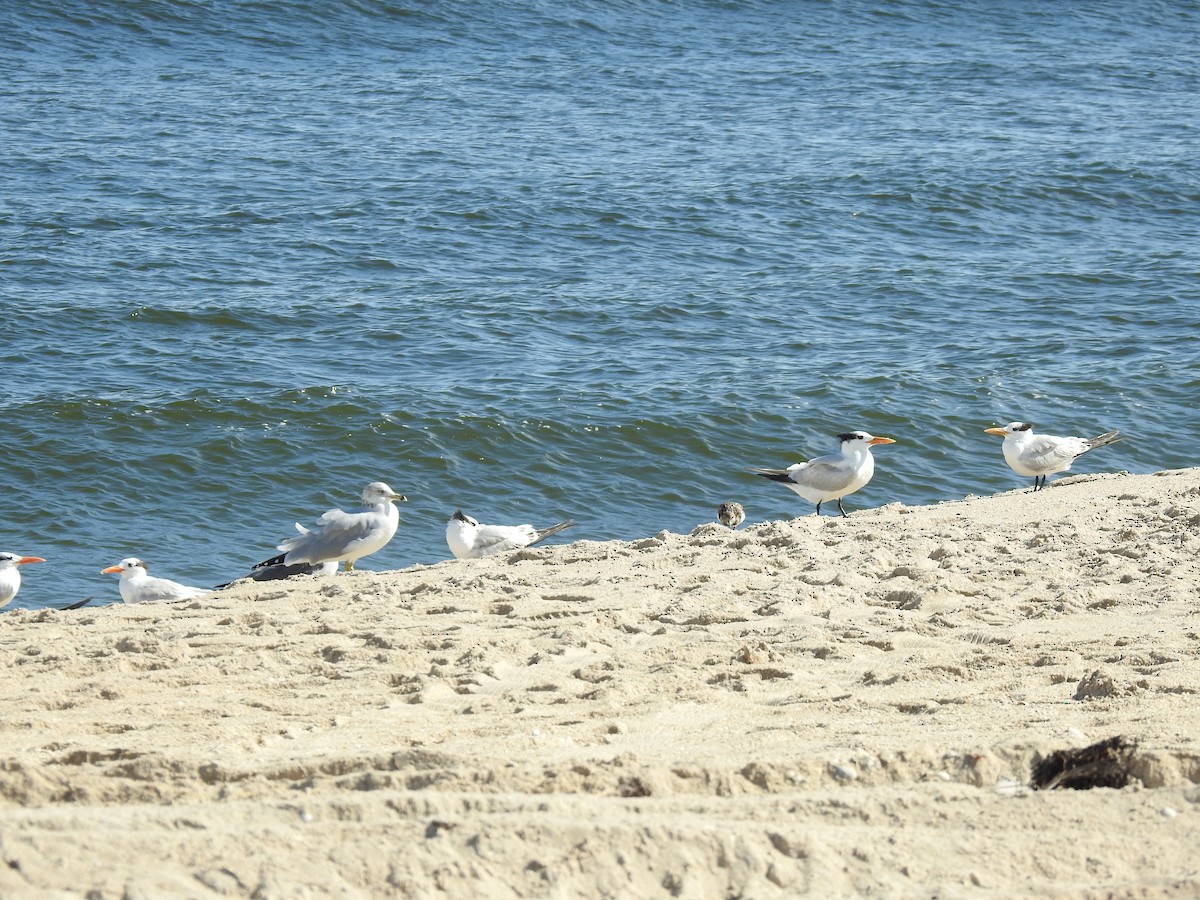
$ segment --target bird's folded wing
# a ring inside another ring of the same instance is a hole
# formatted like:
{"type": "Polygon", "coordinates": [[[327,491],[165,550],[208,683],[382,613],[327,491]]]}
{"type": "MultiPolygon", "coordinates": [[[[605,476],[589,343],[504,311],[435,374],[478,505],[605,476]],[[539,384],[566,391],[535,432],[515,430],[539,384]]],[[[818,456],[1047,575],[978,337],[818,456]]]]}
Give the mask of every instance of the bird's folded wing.
{"type": "Polygon", "coordinates": [[[790,472],[792,479],[801,484],[823,491],[840,490],[850,481],[851,475],[846,465],[841,463],[824,461],[819,458],[801,466],[790,472]]]}
{"type": "MultiPolygon", "coordinates": [[[[286,554],[309,557],[310,561],[331,558],[341,553],[352,543],[370,534],[378,519],[370,513],[350,513],[340,510],[329,510],[319,520],[320,528],[305,532],[280,543],[277,548],[286,554]]],[[[302,561],[293,556],[292,562],[302,561]]]]}
{"type": "Polygon", "coordinates": [[[531,525],[515,526],[490,526],[484,525],[477,532],[474,544],[475,554],[481,556],[523,548],[536,539],[537,534],[531,525]]]}
{"type": "Polygon", "coordinates": [[[187,599],[205,593],[202,590],[167,581],[147,581],[138,586],[138,596],[139,602],[172,601],[187,599]]]}
{"type": "Polygon", "coordinates": [[[1069,463],[1085,449],[1081,441],[1074,439],[1056,439],[1049,437],[1036,437],[1025,449],[1022,459],[1034,468],[1049,468],[1060,464],[1069,463]]]}

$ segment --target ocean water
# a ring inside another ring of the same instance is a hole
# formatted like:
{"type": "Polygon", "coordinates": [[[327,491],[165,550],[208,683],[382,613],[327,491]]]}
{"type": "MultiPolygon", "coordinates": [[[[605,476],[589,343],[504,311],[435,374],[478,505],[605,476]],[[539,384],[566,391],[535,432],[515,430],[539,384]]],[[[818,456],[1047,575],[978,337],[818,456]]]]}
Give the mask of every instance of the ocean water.
{"type": "Polygon", "coordinates": [[[544,524],[574,516],[574,539],[628,539],[712,521],[718,502],[741,500],[752,522],[811,513],[789,490],[742,472],[744,464],[781,465],[833,449],[835,433],[858,427],[899,441],[877,451],[876,478],[845,505],[920,504],[1022,487],[983,428],[1020,418],[1054,434],[1128,433],[1130,439],[1081,459],[1075,471],[1150,471],[1196,464],[1200,375],[1200,11],[1193,3],[877,2],[462,2],[458,0],[111,0],[0,4],[0,314],[1,549],[43,556],[10,608],[119,600],[115,579],[98,571],[128,555],[142,556],[155,573],[202,586],[236,577],[328,507],[353,507],[366,482],[383,479],[409,497],[400,534],[361,568],[388,569],[448,559],[443,524],[457,507],[487,522],[544,524]]]}

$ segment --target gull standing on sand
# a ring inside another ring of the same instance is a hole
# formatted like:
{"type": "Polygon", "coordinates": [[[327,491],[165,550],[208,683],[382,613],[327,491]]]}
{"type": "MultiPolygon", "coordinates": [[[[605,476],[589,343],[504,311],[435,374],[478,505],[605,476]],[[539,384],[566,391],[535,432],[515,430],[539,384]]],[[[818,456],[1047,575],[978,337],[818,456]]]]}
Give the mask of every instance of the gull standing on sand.
{"type": "Polygon", "coordinates": [[[26,556],[10,552],[0,552],[0,608],[4,607],[15,598],[20,589],[21,583],[21,577],[18,566],[31,563],[46,562],[44,558],[33,556],[26,556]]]}
{"type": "Polygon", "coordinates": [[[837,435],[840,445],[839,452],[789,466],[785,469],[746,467],[748,471],[783,484],[805,499],[816,504],[816,515],[820,514],[821,503],[836,499],[839,511],[843,517],[847,516],[841,502],[842,498],[860,489],[870,481],[874,472],[874,461],[871,446],[896,443],[893,439],[874,436],[864,431],[855,431],[837,435]]]}
{"type": "Polygon", "coordinates": [[[121,560],[119,563],[101,570],[101,574],[120,574],[119,590],[123,601],[128,604],[157,601],[172,602],[201,596],[210,593],[203,589],[188,586],[163,578],[149,576],[147,566],[141,559],[130,557],[121,560]]]}
{"type": "Polygon", "coordinates": [[[1011,422],[1005,426],[988,428],[985,433],[1003,436],[1002,450],[1007,463],[1018,475],[1034,477],[1034,492],[1044,488],[1047,475],[1069,470],[1076,458],[1089,451],[1122,440],[1117,430],[1110,431],[1091,439],[1033,434],[1031,423],[1011,422]]]}
{"type": "Polygon", "coordinates": [[[284,541],[277,547],[283,554],[259,564],[256,568],[281,564],[289,566],[300,563],[316,565],[328,562],[344,562],[346,571],[353,571],[356,560],[379,551],[392,539],[399,525],[399,511],[393,501],[407,501],[406,497],[393,491],[385,482],[372,482],[363,489],[362,498],[364,509],[358,512],[348,512],[338,509],[329,510],[320,517],[317,528],[310,531],[297,524],[300,534],[284,541]]]}
{"type": "Polygon", "coordinates": [[[724,525],[732,529],[736,529],[746,519],[744,508],[740,503],[734,502],[726,502],[719,505],[717,509],[718,520],[724,525]]]}
{"type": "Polygon", "coordinates": [[[529,546],[544,540],[575,524],[573,520],[567,520],[540,530],[528,524],[513,526],[484,525],[457,509],[446,527],[446,540],[453,555],[459,559],[480,558],[529,546]]]}

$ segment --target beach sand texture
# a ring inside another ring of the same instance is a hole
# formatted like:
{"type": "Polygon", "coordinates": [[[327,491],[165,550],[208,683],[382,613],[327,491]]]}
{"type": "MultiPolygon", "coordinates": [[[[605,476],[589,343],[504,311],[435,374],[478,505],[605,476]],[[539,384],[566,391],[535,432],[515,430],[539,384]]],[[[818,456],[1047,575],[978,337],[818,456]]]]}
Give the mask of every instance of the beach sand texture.
{"type": "Polygon", "coordinates": [[[1200,470],[1064,477],[1036,495],[1024,490],[914,509],[900,505],[730,529],[714,523],[634,541],[537,546],[496,558],[238,587],[183,604],[11,612],[0,617],[4,714],[0,734],[0,889],[2,897],[831,897],[1196,897],[1200,885],[1200,470]],[[1041,755],[1119,735],[1137,742],[1133,785],[1123,789],[1028,791],[1031,764],[1041,755]]]}

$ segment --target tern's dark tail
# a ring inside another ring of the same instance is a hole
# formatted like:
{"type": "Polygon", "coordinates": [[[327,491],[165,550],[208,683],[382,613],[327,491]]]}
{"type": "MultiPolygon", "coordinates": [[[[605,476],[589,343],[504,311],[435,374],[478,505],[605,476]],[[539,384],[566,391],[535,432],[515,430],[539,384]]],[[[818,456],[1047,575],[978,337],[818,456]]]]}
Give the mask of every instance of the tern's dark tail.
{"type": "Polygon", "coordinates": [[[575,524],[574,520],[568,520],[548,527],[546,529],[538,531],[535,539],[530,545],[538,543],[546,539],[575,524]]]}
{"type": "Polygon", "coordinates": [[[769,469],[753,467],[746,467],[747,471],[774,481],[784,483],[793,483],[787,470],[769,469]]]}
{"type": "Polygon", "coordinates": [[[1124,439],[1118,436],[1119,433],[1116,429],[1086,441],[1088,451],[1111,444],[1124,439]]]}

